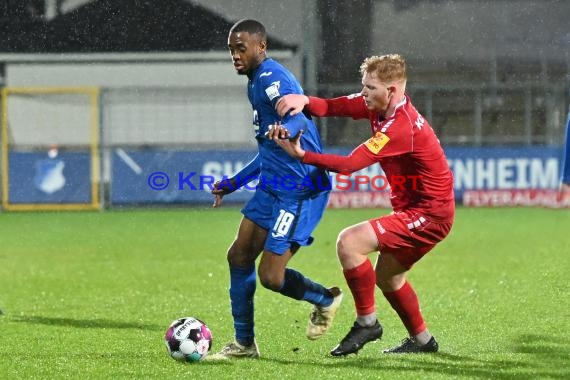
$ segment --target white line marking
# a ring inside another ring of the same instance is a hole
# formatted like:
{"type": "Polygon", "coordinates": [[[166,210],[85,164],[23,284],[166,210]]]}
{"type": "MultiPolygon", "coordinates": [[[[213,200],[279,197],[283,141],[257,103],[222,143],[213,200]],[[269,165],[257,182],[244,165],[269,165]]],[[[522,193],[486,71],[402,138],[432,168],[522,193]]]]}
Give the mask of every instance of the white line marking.
{"type": "Polygon", "coordinates": [[[118,148],[117,147],[116,152],[120,159],[121,158],[130,169],[138,175],[142,174],[142,169],[122,148],[118,148]]]}

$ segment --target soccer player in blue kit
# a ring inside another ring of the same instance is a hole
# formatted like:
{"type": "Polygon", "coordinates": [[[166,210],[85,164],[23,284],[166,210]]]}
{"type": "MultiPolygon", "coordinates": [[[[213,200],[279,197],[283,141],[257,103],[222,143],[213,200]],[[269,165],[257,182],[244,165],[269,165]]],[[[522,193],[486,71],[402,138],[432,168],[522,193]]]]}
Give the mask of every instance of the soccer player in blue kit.
{"type": "Polygon", "coordinates": [[[234,176],[216,183],[212,192],[215,197],[214,207],[219,207],[224,196],[255,179],[259,180],[255,193],[242,210],[243,216],[235,239],[227,253],[230,275],[230,300],[235,332],[235,340],[229,343],[218,353],[208,356],[209,360],[240,358],[256,358],[260,356],[254,333],[254,295],[256,288],[255,260],[261,255],[257,271],[260,282],[264,287],[294,299],[306,301],[314,305],[309,320],[306,333],[309,340],[317,339],[327,331],[341,302],[343,294],[338,287],[326,288],[287,266],[289,261],[301,246],[312,244],[311,234],[317,225],[327,205],[330,187],[328,173],[311,165],[306,165],[292,158],[273,141],[266,137],[269,125],[283,122],[293,136],[303,130],[301,143],[309,150],[321,152],[322,148],[319,135],[314,122],[301,113],[293,116],[287,115],[282,119],[278,114],[275,107],[278,100],[285,94],[303,94],[302,88],[293,75],[284,67],[266,55],[267,41],[264,26],[258,21],[246,19],[235,23],[229,32],[228,45],[234,67],[238,74],[248,76],[247,94],[253,109],[253,127],[259,150],[257,156],[234,176]]]}
{"type": "Polygon", "coordinates": [[[567,122],[565,141],[563,153],[562,163],[561,180],[561,187],[560,185],[561,194],[564,196],[570,197],[570,113],[569,111],[567,122]]]}

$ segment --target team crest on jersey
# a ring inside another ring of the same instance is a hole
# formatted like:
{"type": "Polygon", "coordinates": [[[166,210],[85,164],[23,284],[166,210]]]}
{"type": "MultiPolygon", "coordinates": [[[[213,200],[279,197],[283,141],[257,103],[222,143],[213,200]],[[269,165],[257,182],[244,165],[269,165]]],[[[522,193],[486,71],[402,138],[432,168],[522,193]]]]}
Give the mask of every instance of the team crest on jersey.
{"type": "Polygon", "coordinates": [[[280,81],[274,81],[276,82],[272,82],[270,86],[265,89],[265,91],[270,100],[272,100],[280,95],[279,90],[280,85],[280,81]]]}
{"type": "Polygon", "coordinates": [[[374,137],[371,138],[367,140],[364,144],[372,153],[376,154],[387,144],[390,139],[388,136],[381,132],[377,132],[374,137]]]}

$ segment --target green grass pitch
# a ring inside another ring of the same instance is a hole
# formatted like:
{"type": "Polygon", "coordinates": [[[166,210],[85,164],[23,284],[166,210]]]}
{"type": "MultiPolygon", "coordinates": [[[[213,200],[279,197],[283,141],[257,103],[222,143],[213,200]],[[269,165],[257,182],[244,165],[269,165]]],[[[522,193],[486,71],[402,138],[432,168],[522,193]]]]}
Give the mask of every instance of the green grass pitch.
{"type": "MultiPolygon", "coordinates": [[[[173,319],[189,315],[203,319],[214,332],[214,351],[233,338],[227,289],[229,280],[225,252],[233,238],[241,216],[237,208],[214,209],[137,210],[76,213],[0,213],[0,351],[0,379],[340,379],[570,379],[570,287],[567,275],[570,271],[570,212],[566,210],[526,209],[459,209],[451,235],[411,270],[410,279],[418,293],[426,321],[440,344],[440,354],[387,356],[379,351],[398,343],[407,334],[393,311],[377,290],[378,313],[385,330],[383,340],[368,344],[358,355],[334,359],[327,354],[349,329],[355,316],[351,296],[346,297],[331,331],[318,341],[308,341],[304,335],[310,304],[285,298],[258,285],[256,296],[256,333],[263,359],[222,363],[202,362],[191,364],[178,363],[167,355],[163,342],[164,331],[173,319]]],[[[384,210],[328,210],[315,233],[316,240],[312,247],[303,248],[290,265],[327,286],[339,285],[348,293],[335,253],[335,239],[342,227],[388,212],[384,210]]]]}

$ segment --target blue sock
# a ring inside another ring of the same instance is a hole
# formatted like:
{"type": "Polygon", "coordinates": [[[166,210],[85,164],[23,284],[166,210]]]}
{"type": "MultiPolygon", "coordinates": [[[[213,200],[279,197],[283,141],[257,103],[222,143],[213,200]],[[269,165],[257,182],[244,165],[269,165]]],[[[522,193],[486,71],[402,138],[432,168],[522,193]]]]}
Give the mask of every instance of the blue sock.
{"type": "Polygon", "coordinates": [[[256,276],[255,265],[248,267],[234,267],[230,266],[230,287],[229,291],[230,297],[232,314],[234,322],[235,336],[236,340],[239,344],[247,346],[252,344],[254,340],[254,295],[256,287],[256,276]]]}
{"type": "Polygon", "coordinates": [[[297,300],[304,300],[318,306],[328,306],[333,302],[333,298],[329,291],[322,285],[314,282],[299,272],[289,268],[286,268],[284,282],[279,292],[284,295],[297,300]]]}

